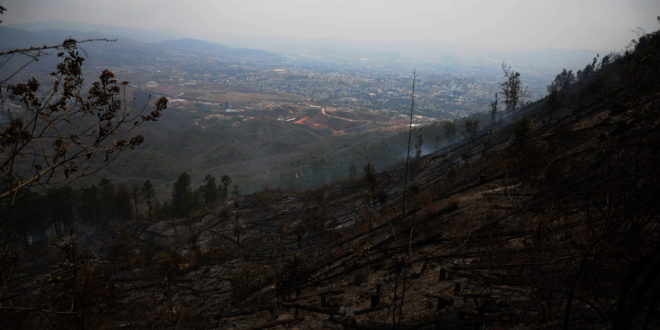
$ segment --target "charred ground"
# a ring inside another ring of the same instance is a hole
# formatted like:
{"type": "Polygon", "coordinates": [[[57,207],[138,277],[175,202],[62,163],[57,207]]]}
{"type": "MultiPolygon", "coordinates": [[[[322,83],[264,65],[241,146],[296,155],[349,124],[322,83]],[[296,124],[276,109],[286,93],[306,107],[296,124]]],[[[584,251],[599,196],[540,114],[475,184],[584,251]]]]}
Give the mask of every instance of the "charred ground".
{"type": "Polygon", "coordinates": [[[398,166],[367,179],[343,182],[304,192],[265,191],[235,199],[183,219],[174,219],[151,224],[125,224],[110,237],[81,232],[60,242],[61,251],[30,251],[19,260],[17,271],[8,278],[1,311],[0,326],[10,328],[54,327],[319,328],[586,328],[659,328],[660,276],[660,234],[658,220],[660,125],[660,34],[642,36],[636,46],[552,98],[543,99],[480,131],[476,136],[412,162],[405,206],[401,202],[404,167],[398,166]]]}

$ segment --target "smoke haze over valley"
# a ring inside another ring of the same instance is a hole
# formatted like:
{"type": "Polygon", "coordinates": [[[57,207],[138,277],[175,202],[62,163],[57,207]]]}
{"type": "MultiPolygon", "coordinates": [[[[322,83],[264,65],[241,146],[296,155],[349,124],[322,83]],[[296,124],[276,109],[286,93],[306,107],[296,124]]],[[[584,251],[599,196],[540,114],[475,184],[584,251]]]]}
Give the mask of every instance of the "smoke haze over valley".
{"type": "Polygon", "coordinates": [[[660,193],[660,111],[660,1],[483,0],[332,0],[160,0],[0,0],[0,329],[194,328],[199,329],[501,329],[590,328],[637,329],[660,328],[660,222],[657,197],[660,193]]]}

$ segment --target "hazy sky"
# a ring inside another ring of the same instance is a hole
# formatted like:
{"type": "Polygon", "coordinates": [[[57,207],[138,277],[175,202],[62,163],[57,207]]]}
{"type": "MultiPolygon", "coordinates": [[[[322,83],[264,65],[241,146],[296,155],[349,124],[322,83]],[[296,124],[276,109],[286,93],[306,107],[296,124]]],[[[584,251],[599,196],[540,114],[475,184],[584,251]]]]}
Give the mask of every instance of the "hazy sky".
{"type": "Polygon", "coordinates": [[[660,15],[660,0],[408,0],[402,1],[384,0],[104,0],[0,0],[8,10],[3,16],[4,24],[41,21],[50,19],[143,28],[177,33],[185,36],[216,41],[238,36],[295,38],[310,39],[340,39],[382,41],[423,40],[439,40],[471,46],[517,50],[528,49],[584,49],[617,50],[623,48],[636,35],[631,31],[637,27],[652,31],[660,28],[655,16],[660,15]]]}

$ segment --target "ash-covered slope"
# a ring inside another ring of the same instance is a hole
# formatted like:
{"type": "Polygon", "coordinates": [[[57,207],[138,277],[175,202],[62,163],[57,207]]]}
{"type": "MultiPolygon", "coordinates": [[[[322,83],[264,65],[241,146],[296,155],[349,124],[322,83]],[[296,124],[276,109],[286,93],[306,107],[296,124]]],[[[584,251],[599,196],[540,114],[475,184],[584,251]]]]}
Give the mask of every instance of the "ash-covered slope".
{"type": "MultiPolygon", "coordinates": [[[[622,54],[549,99],[538,101],[505,121],[496,122],[473,138],[411,162],[405,204],[402,200],[404,165],[373,176],[303,192],[266,191],[230,200],[212,209],[195,212],[189,218],[126,226],[85,267],[105,270],[103,279],[111,278],[113,286],[91,286],[79,295],[112,291],[113,300],[88,297],[85,313],[48,314],[58,306],[19,310],[5,309],[0,325],[55,325],[78,324],[119,327],[250,328],[328,328],[332,329],[421,328],[655,328],[660,327],[660,230],[658,212],[660,149],[660,35],[653,33],[640,39],[635,50],[622,54]]],[[[50,291],[24,285],[8,291],[10,296],[36,300],[50,291]]]]}
{"type": "MultiPolygon", "coordinates": [[[[248,268],[268,269],[273,275],[263,277],[263,283],[230,295],[223,311],[214,312],[207,326],[248,328],[275,327],[322,328],[479,328],[483,327],[582,328],[651,328],[660,326],[658,299],[660,292],[660,233],[658,214],[660,136],[658,110],[660,99],[660,38],[656,32],[641,39],[634,52],[625,53],[563,91],[553,100],[545,99],[531,105],[509,120],[484,129],[478,137],[412,162],[404,214],[400,197],[404,170],[401,166],[379,174],[371,192],[366,181],[350,182],[298,194],[263,193],[240,199],[237,210],[247,227],[242,239],[252,246],[250,254],[222,265],[250,278],[248,268]],[[279,229],[282,223],[288,224],[290,231],[279,229]]],[[[229,278],[227,287],[241,287],[229,278]]],[[[231,238],[229,222],[227,218],[226,236],[231,238]]]]}
{"type": "Polygon", "coordinates": [[[499,327],[638,328],[659,326],[658,299],[660,292],[660,238],[657,202],[660,187],[657,174],[660,139],[658,111],[660,40],[656,33],[642,38],[634,52],[626,53],[560,92],[554,100],[545,99],[529,106],[511,118],[491,125],[474,138],[411,162],[405,211],[402,204],[403,165],[376,175],[375,181],[361,180],[336,184],[313,191],[294,193],[268,191],[234,200],[196,218],[162,222],[143,231],[135,250],[172,248],[177,251],[179,270],[175,278],[176,306],[187,306],[194,317],[185,320],[199,327],[274,328],[385,328],[464,328],[499,327]]]}

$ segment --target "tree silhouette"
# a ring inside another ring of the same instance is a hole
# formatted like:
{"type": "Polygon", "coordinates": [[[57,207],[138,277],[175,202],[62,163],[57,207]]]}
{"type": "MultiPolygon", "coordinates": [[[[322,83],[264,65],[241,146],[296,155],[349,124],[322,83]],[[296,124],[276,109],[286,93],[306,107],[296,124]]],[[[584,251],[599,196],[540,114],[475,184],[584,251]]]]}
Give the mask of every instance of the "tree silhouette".
{"type": "Polygon", "coordinates": [[[551,117],[555,111],[559,108],[561,104],[559,92],[556,86],[552,85],[548,86],[548,88],[549,93],[547,97],[546,104],[547,102],[548,110],[551,117]]]}
{"type": "Polygon", "coordinates": [[[505,106],[507,113],[510,113],[515,116],[515,112],[519,106],[524,92],[521,86],[520,73],[512,70],[510,66],[502,62],[502,69],[504,73],[504,81],[500,85],[502,89],[504,96],[504,100],[505,106]]]}
{"type": "Polygon", "coordinates": [[[548,90],[549,94],[552,90],[561,91],[566,91],[571,85],[575,83],[576,79],[572,71],[573,70],[569,70],[563,69],[555,78],[552,83],[548,86],[548,90]]]}
{"type": "Polygon", "coordinates": [[[474,119],[465,118],[464,121],[464,130],[466,135],[473,141],[475,137],[478,129],[478,120],[474,119]]]}
{"type": "Polygon", "coordinates": [[[174,183],[172,197],[172,204],[174,215],[179,217],[186,216],[191,212],[192,208],[193,200],[193,196],[190,184],[191,177],[185,172],[178,177],[176,182],[174,183]]]}
{"type": "Polygon", "coordinates": [[[131,208],[131,195],[128,187],[124,184],[120,184],[118,187],[113,199],[114,208],[118,219],[121,220],[126,220],[130,218],[131,208]]]}
{"type": "Polygon", "coordinates": [[[443,132],[445,139],[453,139],[456,135],[456,131],[457,133],[456,127],[454,123],[450,121],[446,121],[443,125],[443,132]]]}
{"type": "Polygon", "coordinates": [[[224,199],[227,199],[229,196],[229,187],[232,181],[229,175],[223,175],[221,178],[222,187],[221,188],[220,193],[220,197],[224,199]]]}
{"type": "Polygon", "coordinates": [[[150,181],[150,180],[147,179],[144,183],[141,190],[141,193],[147,205],[148,219],[151,224],[152,221],[152,199],[155,192],[155,190],[153,186],[150,181]]]}
{"type": "Polygon", "coordinates": [[[423,150],[423,136],[420,131],[417,136],[415,145],[414,146],[416,151],[415,154],[415,158],[418,159],[422,156],[423,150]]]}
{"type": "Polygon", "coordinates": [[[138,215],[138,207],[140,196],[140,187],[135,184],[131,186],[131,198],[133,203],[134,213],[135,218],[137,219],[138,215]]]}
{"type": "Polygon", "coordinates": [[[202,188],[204,200],[204,205],[209,205],[217,200],[218,194],[218,188],[216,184],[216,181],[214,177],[208,174],[205,178],[205,183],[202,188]]]}
{"type": "Polygon", "coordinates": [[[307,219],[303,217],[292,229],[293,234],[296,236],[297,246],[298,250],[300,250],[301,246],[302,240],[306,234],[309,231],[309,227],[307,222],[306,221],[307,219]]]}
{"type": "Polygon", "coordinates": [[[498,106],[498,94],[496,91],[494,101],[490,103],[490,110],[489,112],[491,117],[491,121],[494,123],[496,120],[497,122],[498,106]]]}
{"type": "Polygon", "coordinates": [[[232,225],[232,231],[234,235],[236,238],[236,243],[239,250],[240,252],[240,239],[242,235],[246,232],[246,230],[245,226],[241,223],[241,219],[243,216],[240,210],[236,210],[234,213],[234,221],[232,225]]]}

